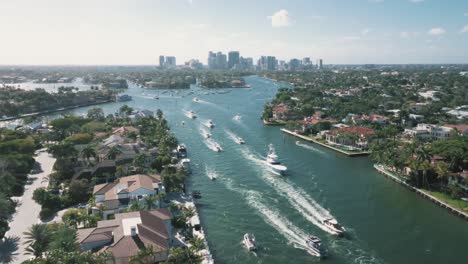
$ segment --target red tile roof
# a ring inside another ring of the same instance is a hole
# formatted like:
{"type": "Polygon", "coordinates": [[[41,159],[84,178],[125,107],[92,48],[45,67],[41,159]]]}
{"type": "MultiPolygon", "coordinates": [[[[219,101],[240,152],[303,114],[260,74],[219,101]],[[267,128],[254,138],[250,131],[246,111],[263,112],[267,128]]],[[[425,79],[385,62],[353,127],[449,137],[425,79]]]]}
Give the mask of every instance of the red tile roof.
{"type": "Polygon", "coordinates": [[[459,132],[464,133],[464,131],[468,130],[468,125],[453,125],[447,124],[443,126],[453,128],[458,130],[459,132]]]}
{"type": "Polygon", "coordinates": [[[289,110],[288,106],[284,104],[280,104],[273,107],[273,112],[278,113],[287,113],[289,110]]]}

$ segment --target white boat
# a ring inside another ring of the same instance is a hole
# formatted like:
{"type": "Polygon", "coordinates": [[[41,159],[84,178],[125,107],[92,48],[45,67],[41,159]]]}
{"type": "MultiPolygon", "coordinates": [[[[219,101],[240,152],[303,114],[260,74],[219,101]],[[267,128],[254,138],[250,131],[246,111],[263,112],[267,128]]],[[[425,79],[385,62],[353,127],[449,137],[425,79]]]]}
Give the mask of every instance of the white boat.
{"type": "Polygon", "coordinates": [[[287,167],[282,165],[281,164],[278,160],[278,157],[273,148],[271,144],[270,143],[269,149],[268,156],[267,154],[266,162],[273,171],[275,173],[282,175],[287,171],[287,167]]]}
{"type": "Polygon", "coordinates": [[[199,98],[195,97],[194,99],[193,97],[193,102],[199,102],[200,101],[199,98]]]}
{"type": "Polygon", "coordinates": [[[339,224],[336,219],[332,218],[329,218],[322,221],[323,225],[326,227],[335,234],[339,236],[340,236],[344,235],[345,231],[346,231],[344,227],[339,224]]]}
{"type": "Polygon", "coordinates": [[[245,142],[242,138],[237,136],[236,139],[236,143],[241,144],[245,144],[245,142]]]}
{"type": "Polygon", "coordinates": [[[215,143],[214,147],[216,152],[221,152],[223,150],[221,146],[217,143],[215,143]]]}
{"type": "Polygon", "coordinates": [[[182,121],[181,124],[184,125],[185,125],[185,121],[182,121]]]}
{"type": "Polygon", "coordinates": [[[187,157],[187,152],[186,148],[184,144],[179,144],[177,147],[177,153],[179,157],[187,157]]]}
{"type": "Polygon", "coordinates": [[[216,180],[216,176],[214,175],[210,175],[212,176],[209,176],[211,180],[211,181],[215,181],[216,180]]]}
{"type": "Polygon", "coordinates": [[[159,96],[157,95],[153,97],[155,98],[153,99],[159,99],[159,96]]]}
{"type": "Polygon", "coordinates": [[[306,241],[308,253],[314,256],[320,257],[324,257],[327,255],[327,251],[326,250],[323,246],[320,239],[318,237],[314,236],[310,236],[306,241]]]}
{"type": "Polygon", "coordinates": [[[192,111],[188,111],[187,113],[186,111],[186,116],[192,119],[193,119],[197,118],[196,114],[192,111]]]}
{"type": "Polygon", "coordinates": [[[238,121],[241,120],[242,116],[241,118],[241,115],[237,114],[234,116],[234,120],[238,121]]]}
{"type": "Polygon", "coordinates": [[[213,128],[215,126],[213,122],[211,121],[213,120],[209,120],[205,123],[203,124],[209,128],[213,128]]]}
{"type": "Polygon", "coordinates": [[[254,235],[253,235],[246,233],[245,235],[244,233],[243,242],[244,246],[250,251],[255,251],[257,248],[256,241],[254,235]]]}
{"type": "Polygon", "coordinates": [[[204,138],[205,137],[207,139],[211,137],[211,134],[207,131],[202,129],[201,132],[204,138]]]}

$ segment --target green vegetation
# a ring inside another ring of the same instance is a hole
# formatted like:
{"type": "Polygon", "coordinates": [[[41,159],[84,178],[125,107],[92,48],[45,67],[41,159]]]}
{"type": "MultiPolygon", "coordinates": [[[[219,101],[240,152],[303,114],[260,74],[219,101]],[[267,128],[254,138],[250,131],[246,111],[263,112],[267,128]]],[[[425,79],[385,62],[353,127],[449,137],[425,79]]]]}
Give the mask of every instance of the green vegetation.
{"type": "Polygon", "coordinates": [[[8,229],[8,220],[10,216],[15,210],[15,204],[11,199],[12,196],[21,196],[24,190],[24,186],[27,182],[28,178],[27,176],[33,167],[35,162],[33,156],[35,151],[39,145],[38,139],[27,132],[9,130],[7,129],[0,129],[0,215],[0,239],[3,238],[8,229]]]}

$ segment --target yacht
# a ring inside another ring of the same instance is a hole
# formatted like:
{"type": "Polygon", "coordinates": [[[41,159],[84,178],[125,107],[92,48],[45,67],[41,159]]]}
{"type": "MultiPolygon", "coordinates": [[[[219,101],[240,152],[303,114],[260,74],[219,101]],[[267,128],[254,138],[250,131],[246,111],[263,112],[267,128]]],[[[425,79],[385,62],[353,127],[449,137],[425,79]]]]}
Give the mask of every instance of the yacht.
{"type": "Polygon", "coordinates": [[[209,128],[213,128],[215,126],[211,119],[209,120],[205,123],[205,127],[206,126],[209,128]]]}
{"type": "Polygon", "coordinates": [[[195,113],[192,111],[190,111],[186,113],[186,116],[192,119],[195,119],[197,117],[195,113]]]}
{"type": "Polygon", "coordinates": [[[327,251],[326,250],[323,246],[320,239],[318,237],[314,236],[310,236],[306,241],[308,253],[314,256],[320,257],[324,257],[327,255],[327,251]]]}
{"type": "Polygon", "coordinates": [[[193,97],[193,102],[199,102],[199,98],[195,97],[194,99],[193,97]]]}
{"type": "Polygon", "coordinates": [[[256,243],[255,237],[253,235],[246,233],[243,238],[243,243],[248,250],[251,251],[256,251],[257,248],[256,243]]]}
{"type": "Polygon", "coordinates": [[[322,221],[323,225],[324,225],[331,231],[337,235],[340,236],[344,235],[345,231],[346,231],[344,227],[339,224],[336,219],[332,218],[329,218],[322,221]]]}
{"type": "Polygon", "coordinates": [[[187,152],[186,148],[184,144],[179,144],[177,147],[177,153],[179,157],[187,157],[187,152]]]}
{"type": "Polygon", "coordinates": [[[236,138],[236,142],[239,144],[245,144],[245,142],[242,138],[237,136],[236,138]]]}
{"type": "Polygon", "coordinates": [[[271,144],[269,147],[269,151],[266,160],[266,162],[270,167],[273,171],[275,173],[282,175],[287,171],[287,167],[282,165],[281,164],[278,160],[278,157],[273,148],[271,144]]]}

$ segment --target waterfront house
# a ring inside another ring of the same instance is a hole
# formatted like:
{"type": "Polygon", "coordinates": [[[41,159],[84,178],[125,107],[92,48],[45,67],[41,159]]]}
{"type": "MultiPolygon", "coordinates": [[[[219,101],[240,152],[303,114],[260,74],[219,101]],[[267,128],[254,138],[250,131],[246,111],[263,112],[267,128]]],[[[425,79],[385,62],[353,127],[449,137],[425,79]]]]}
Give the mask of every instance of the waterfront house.
{"type": "Polygon", "coordinates": [[[147,117],[154,117],[154,112],[147,110],[134,110],[131,114],[126,117],[129,118],[132,123],[133,123],[140,120],[141,119],[147,117]]]}
{"type": "Polygon", "coordinates": [[[173,217],[167,208],[156,209],[156,210],[133,212],[116,214],[115,219],[99,221],[96,228],[77,229],[77,241],[82,251],[107,252],[113,256],[116,264],[120,264],[129,263],[132,256],[137,255],[140,250],[146,248],[152,248],[154,252],[154,259],[152,263],[158,263],[167,260],[170,248],[173,244],[173,228],[171,222],[173,217]]]}
{"type": "Polygon", "coordinates": [[[446,140],[453,136],[453,128],[445,126],[440,126],[428,124],[420,123],[414,128],[409,129],[405,129],[404,134],[408,135],[411,137],[415,138],[415,137],[421,140],[436,140],[434,141],[442,140],[446,140]]]}
{"type": "Polygon", "coordinates": [[[112,132],[113,135],[117,135],[121,137],[128,135],[130,133],[134,133],[139,134],[139,129],[132,126],[121,126],[123,127],[114,128],[112,132]]]}
{"type": "Polygon", "coordinates": [[[352,126],[350,127],[344,127],[329,131],[325,134],[327,142],[334,145],[342,145],[355,148],[362,149],[368,149],[368,138],[376,133],[373,129],[357,126],[352,126]]]}
{"type": "Polygon", "coordinates": [[[138,174],[120,178],[114,182],[95,185],[93,190],[93,194],[95,198],[95,204],[92,208],[92,214],[95,215],[101,213],[103,214],[103,219],[107,219],[118,213],[120,213],[134,203],[144,203],[143,199],[147,196],[155,196],[161,193],[165,193],[165,188],[159,175],[148,175],[138,174]]]}
{"type": "Polygon", "coordinates": [[[279,104],[274,106],[272,111],[273,113],[273,119],[278,120],[288,120],[291,116],[291,112],[289,108],[286,104],[281,103],[279,104]]]}
{"type": "Polygon", "coordinates": [[[452,128],[456,130],[460,136],[468,136],[468,125],[453,125],[447,124],[443,126],[446,127],[452,128]]]}

